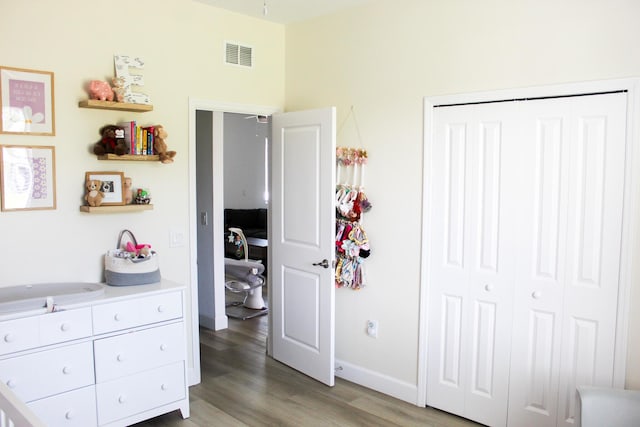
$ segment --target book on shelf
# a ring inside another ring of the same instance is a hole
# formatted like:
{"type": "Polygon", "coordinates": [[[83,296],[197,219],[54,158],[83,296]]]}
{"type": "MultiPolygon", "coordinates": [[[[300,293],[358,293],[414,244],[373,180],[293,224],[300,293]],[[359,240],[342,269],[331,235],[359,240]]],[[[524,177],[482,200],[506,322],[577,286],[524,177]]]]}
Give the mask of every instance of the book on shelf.
{"type": "Polygon", "coordinates": [[[121,127],[124,131],[124,138],[125,142],[130,148],[130,154],[135,155],[151,155],[155,154],[154,145],[154,136],[155,126],[141,126],[137,125],[136,121],[127,121],[118,123],[117,126],[121,127]]]}
{"type": "Polygon", "coordinates": [[[136,125],[136,121],[129,121],[125,122],[121,122],[116,125],[124,129],[124,136],[125,142],[128,146],[130,150],[130,154],[135,154],[135,145],[136,125]]]}

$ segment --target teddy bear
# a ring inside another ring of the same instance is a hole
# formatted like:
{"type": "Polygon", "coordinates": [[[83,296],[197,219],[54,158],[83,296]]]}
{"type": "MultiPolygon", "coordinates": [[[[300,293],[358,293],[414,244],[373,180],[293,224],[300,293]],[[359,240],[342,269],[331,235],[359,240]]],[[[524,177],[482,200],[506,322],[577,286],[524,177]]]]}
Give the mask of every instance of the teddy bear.
{"type": "Polygon", "coordinates": [[[114,153],[117,155],[129,154],[129,148],[124,139],[124,129],[115,125],[104,125],[99,131],[101,136],[101,140],[95,143],[93,150],[94,154],[99,155],[114,153]]]}
{"type": "Polygon", "coordinates": [[[113,85],[112,89],[115,95],[117,102],[124,102],[125,92],[126,92],[125,85],[125,81],[123,77],[114,77],[112,80],[112,85],[113,85]]]}
{"type": "Polygon", "coordinates": [[[100,191],[102,185],[102,181],[90,179],[86,181],[86,193],[84,197],[87,202],[89,206],[100,206],[105,195],[102,191],[100,191]]]}
{"type": "Polygon", "coordinates": [[[155,152],[159,155],[159,159],[161,163],[172,163],[176,153],[175,151],[167,151],[167,145],[165,141],[168,135],[163,126],[161,125],[156,125],[154,128],[154,148],[155,152]]]}

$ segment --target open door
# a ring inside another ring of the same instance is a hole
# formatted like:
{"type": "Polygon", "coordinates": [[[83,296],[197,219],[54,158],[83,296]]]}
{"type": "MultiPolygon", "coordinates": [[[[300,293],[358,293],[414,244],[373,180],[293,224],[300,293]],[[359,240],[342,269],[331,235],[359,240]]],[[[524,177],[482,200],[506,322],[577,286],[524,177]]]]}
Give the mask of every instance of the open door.
{"type": "Polygon", "coordinates": [[[334,386],[334,305],[335,291],[332,262],[334,258],[335,210],[335,108],[273,114],[271,205],[271,231],[269,243],[271,250],[270,277],[272,337],[273,358],[329,386],[334,386]]]}

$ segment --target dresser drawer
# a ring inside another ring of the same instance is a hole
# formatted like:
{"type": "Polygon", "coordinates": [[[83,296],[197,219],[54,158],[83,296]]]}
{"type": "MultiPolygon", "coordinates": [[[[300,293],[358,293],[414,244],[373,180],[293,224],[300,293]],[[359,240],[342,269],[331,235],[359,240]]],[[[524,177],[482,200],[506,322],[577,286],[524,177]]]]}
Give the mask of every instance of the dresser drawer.
{"type": "Polygon", "coordinates": [[[83,309],[62,311],[39,316],[40,345],[46,345],[63,342],[86,337],[91,336],[92,332],[91,308],[85,308],[83,309]]]}
{"type": "Polygon", "coordinates": [[[95,305],[93,308],[93,322],[94,334],[100,334],[172,319],[180,318],[182,315],[182,305],[181,292],[172,292],[170,293],[162,294],[105,304],[95,305]]]}
{"type": "Polygon", "coordinates": [[[98,420],[100,425],[105,424],[173,402],[186,398],[186,390],[184,366],[183,361],[170,365],[150,370],[134,375],[99,384],[96,385],[98,420]]]}
{"type": "Polygon", "coordinates": [[[97,426],[97,421],[95,391],[95,386],[90,386],[42,399],[30,402],[28,405],[37,416],[44,421],[46,425],[60,427],[82,427],[97,426]]]}
{"type": "Polygon", "coordinates": [[[184,324],[180,322],[168,325],[97,340],[94,343],[96,382],[100,383],[134,373],[165,365],[185,359],[184,324]]]}
{"type": "Polygon", "coordinates": [[[24,318],[0,322],[0,354],[7,354],[31,348],[38,347],[38,321],[37,317],[24,318]]]}
{"type": "Polygon", "coordinates": [[[94,384],[94,372],[92,342],[78,344],[7,359],[0,361],[0,379],[21,399],[26,402],[94,384]]]}

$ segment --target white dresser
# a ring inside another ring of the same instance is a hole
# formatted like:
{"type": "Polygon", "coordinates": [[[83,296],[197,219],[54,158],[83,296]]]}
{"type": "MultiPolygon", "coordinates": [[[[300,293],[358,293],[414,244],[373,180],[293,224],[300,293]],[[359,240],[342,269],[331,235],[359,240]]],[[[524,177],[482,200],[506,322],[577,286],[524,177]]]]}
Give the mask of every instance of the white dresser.
{"type": "Polygon", "coordinates": [[[125,426],[178,409],[184,418],[189,417],[184,312],[184,287],[167,280],[157,284],[122,287],[106,287],[103,295],[91,301],[60,307],[58,311],[45,314],[43,310],[0,316],[0,379],[49,426],[125,426]]]}

